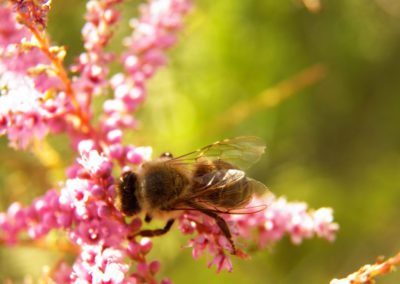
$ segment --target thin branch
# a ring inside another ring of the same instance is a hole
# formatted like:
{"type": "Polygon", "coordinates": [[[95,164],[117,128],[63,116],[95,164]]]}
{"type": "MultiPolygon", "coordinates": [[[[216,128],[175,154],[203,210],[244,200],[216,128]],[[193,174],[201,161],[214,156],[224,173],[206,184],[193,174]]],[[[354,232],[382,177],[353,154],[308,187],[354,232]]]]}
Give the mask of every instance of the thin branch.
{"type": "Polygon", "coordinates": [[[25,14],[19,13],[20,18],[20,22],[24,24],[30,31],[36,40],[38,47],[49,60],[52,64],[56,75],[60,79],[64,86],[66,95],[69,97],[74,108],[76,117],[78,121],[74,120],[70,120],[75,128],[79,128],[84,133],[88,133],[92,131],[90,123],[87,114],[83,112],[72,86],[72,83],[63,65],[63,60],[65,55],[65,51],[63,47],[54,47],[50,46],[49,40],[46,32],[39,30],[32,22],[27,19],[25,14]]]}
{"type": "Polygon", "coordinates": [[[357,271],[349,275],[345,278],[339,279],[333,279],[329,284],[370,284],[375,283],[374,280],[375,277],[381,275],[386,274],[395,270],[396,266],[400,266],[400,251],[398,254],[391,258],[385,261],[381,258],[374,264],[368,264],[363,266],[357,271]]]}
{"type": "Polygon", "coordinates": [[[85,113],[82,110],[78,101],[77,101],[75,93],[73,89],[71,80],[69,78],[65,69],[61,58],[51,51],[50,45],[48,40],[44,33],[38,31],[33,27],[28,26],[31,31],[37,40],[39,44],[41,50],[49,59],[52,63],[55,69],[57,75],[63,83],[65,88],[66,95],[70,98],[72,104],[76,112],[77,117],[81,120],[81,126],[82,126],[81,130],[85,133],[89,132],[90,126],[89,119],[85,113]]]}

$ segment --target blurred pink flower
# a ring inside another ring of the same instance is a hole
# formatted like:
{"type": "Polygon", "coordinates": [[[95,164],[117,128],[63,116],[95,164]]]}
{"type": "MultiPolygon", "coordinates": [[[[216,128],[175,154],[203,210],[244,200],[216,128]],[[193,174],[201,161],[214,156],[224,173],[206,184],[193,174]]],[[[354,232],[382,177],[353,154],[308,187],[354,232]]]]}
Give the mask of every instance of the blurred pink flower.
{"type": "Polygon", "coordinates": [[[149,0],[146,5],[141,6],[139,19],[131,19],[131,25],[133,29],[133,33],[125,39],[124,43],[128,49],[121,59],[126,73],[119,73],[113,76],[111,80],[111,85],[114,92],[114,98],[106,101],[103,106],[105,115],[102,123],[106,132],[111,131],[117,128],[131,128],[136,126],[135,120],[131,117],[131,113],[136,110],[138,106],[146,97],[147,91],[145,82],[153,76],[158,68],[166,63],[165,50],[169,48],[175,43],[176,39],[175,33],[179,31],[182,25],[182,18],[189,10],[192,4],[187,0],[149,0]]]}
{"type": "Polygon", "coordinates": [[[85,51],[77,58],[75,64],[70,68],[74,72],[79,74],[73,78],[74,90],[78,93],[78,97],[82,106],[84,107],[86,112],[91,112],[90,106],[93,95],[98,95],[104,93],[108,83],[107,77],[109,72],[108,64],[116,57],[111,53],[104,50],[113,34],[113,26],[118,22],[120,14],[118,10],[114,7],[123,0],[101,0],[97,1],[93,0],[87,2],[86,7],[86,14],[85,16],[86,22],[82,30],[85,51]]]}
{"type": "Polygon", "coordinates": [[[11,6],[6,3],[1,3],[0,6],[0,50],[2,51],[10,45],[20,43],[22,39],[28,37],[29,33],[26,28],[22,25],[17,23],[15,18],[16,14],[12,12],[11,6]]]}
{"type": "MultiPolygon", "coordinates": [[[[287,202],[283,197],[276,199],[271,193],[261,198],[254,198],[252,202],[248,205],[248,211],[240,214],[221,214],[229,225],[234,240],[242,238],[249,242],[255,242],[261,249],[278,241],[286,235],[289,235],[294,244],[300,244],[302,240],[317,236],[332,241],[338,229],[338,224],[333,222],[332,210],[328,208],[322,208],[315,211],[309,209],[305,203],[293,202],[287,202]],[[257,210],[264,205],[267,207],[263,210],[257,210]]],[[[229,257],[226,252],[231,253],[232,249],[228,241],[222,233],[214,220],[198,212],[192,211],[182,214],[179,219],[180,229],[184,234],[196,234],[189,242],[189,247],[192,247],[192,256],[197,259],[206,250],[214,257],[208,266],[215,265],[218,272],[224,269],[231,271],[232,267],[229,257]]],[[[238,248],[236,255],[242,258],[246,258],[248,256],[238,248]]]]}
{"type": "Polygon", "coordinates": [[[20,20],[26,25],[36,27],[41,30],[45,28],[47,24],[47,16],[49,9],[50,11],[50,6],[51,0],[10,0],[9,2],[13,4],[13,9],[17,12],[22,16],[20,20]]]}
{"type": "Polygon", "coordinates": [[[63,261],[56,266],[52,275],[52,280],[56,283],[71,283],[71,279],[72,269],[67,263],[63,261]]]}
{"type": "Polygon", "coordinates": [[[51,112],[42,107],[43,96],[35,89],[33,81],[28,77],[5,71],[0,77],[0,87],[1,91],[0,102],[0,134],[7,134],[10,141],[10,145],[16,148],[26,148],[33,139],[41,139],[48,133],[48,127],[46,123],[46,119],[51,116],[51,112]]]}
{"type": "Polygon", "coordinates": [[[72,268],[71,278],[73,283],[82,283],[82,281],[86,281],[90,283],[123,283],[127,271],[129,267],[128,265],[124,263],[124,253],[120,250],[112,248],[104,248],[101,246],[84,246],[82,252],[72,268]]]}

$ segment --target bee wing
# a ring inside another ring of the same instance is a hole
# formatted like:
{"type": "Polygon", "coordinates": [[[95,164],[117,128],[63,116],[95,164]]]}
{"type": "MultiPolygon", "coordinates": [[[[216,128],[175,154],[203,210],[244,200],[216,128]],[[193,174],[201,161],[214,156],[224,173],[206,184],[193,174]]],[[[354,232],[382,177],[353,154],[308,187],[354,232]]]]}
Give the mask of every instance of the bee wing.
{"type": "Polygon", "coordinates": [[[270,193],[270,191],[268,187],[264,184],[263,183],[251,178],[247,177],[248,182],[251,192],[260,197],[261,196],[265,195],[266,193],[270,193]]]}
{"type": "Polygon", "coordinates": [[[230,169],[226,170],[219,170],[205,175],[196,179],[198,182],[202,183],[202,186],[178,199],[175,204],[171,206],[169,210],[196,210],[200,207],[216,213],[231,214],[252,214],[263,210],[269,206],[266,204],[260,204],[249,206],[248,205],[254,193],[255,194],[260,195],[265,194],[269,191],[267,187],[259,181],[246,177],[243,171],[235,169],[230,169]],[[237,199],[242,189],[240,186],[232,186],[241,181],[242,179],[246,179],[246,184],[248,192],[241,198],[237,199]],[[223,196],[223,200],[236,200],[240,201],[231,206],[222,206],[217,204],[221,201],[221,196],[223,196]]]}
{"type": "Polygon", "coordinates": [[[228,187],[238,182],[244,178],[246,178],[246,174],[242,170],[234,169],[222,169],[220,170],[216,170],[198,177],[194,177],[194,183],[198,185],[195,187],[195,192],[202,194],[228,187]]]}
{"type": "Polygon", "coordinates": [[[176,201],[176,205],[198,203],[207,208],[214,207],[214,205],[220,197],[220,195],[224,195],[224,199],[228,199],[231,195],[235,194],[237,190],[241,189],[238,187],[233,187],[236,189],[232,189],[232,185],[233,186],[241,181],[241,180],[246,178],[245,172],[241,170],[235,169],[223,169],[219,170],[216,170],[203,175],[202,176],[194,177],[193,182],[193,188],[187,193],[176,201]]]}
{"type": "Polygon", "coordinates": [[[196,184],[193,190],[183,196],[183,197],[176,201],[176,205],[189,204],[197,204],[214,211],[214,212],[223,213],[240,214],[244,212],[251,213],[251,210],[249,211],[245,207],[249,202],[254,193],[260,194],[267,192],[267,187],[260,182],[247,177],[244,171],[236,169],[222,169],[220,170],[216,170],[199,177],[194,177],[194,184],[196,184]],[[221,201],[234,201],[232,202],[228,202],[221,205],[221,201]],[[244,209],[240,211],[236,209],[244,209]]]}
{"type": "Polygon", "coordinates": [[[269,189],[262,183],[256,180],[246,177],[244,173],[240,170],[230,169],[225,175],[224,179],[215,183],[210,184],[201,188],[201,191],[196,194],[192,194],[189,196],[189,200],[195,200],[200,203],[201,203],[206,207],[210,208],[220,213],[227,213],[236,214],[251,213],[256,212],[253,210],[261,209],[261,210],[266,208],[266,204],[253,207],[247,207],[247,206],[254,195],[261,196],[269,192],[269,189]],[[221,197],[222,195],[224,200],[241,200],[233,206],[220,206],[216,205],[221,197]],[[231,186],[241,181],[242,179],[246,179],[245,183],[246,185],[246,194],[243,195],[243,189],[239,186],[231,186]],[[242,192],[242,198],[237,199],[239,193],[242,192]]]}
{"type": "Polygon", "coordinates": [[[201,159],[218,160],[222,160],[231,164],[241,169],[245,169],[257,162],[263,153],[266,147],[264,142],[260,138],[253,136],[242,136],[236,138],[221,140],[197,150],[169,160],[169,162],[186,164],[195,162],[201,159]]]}

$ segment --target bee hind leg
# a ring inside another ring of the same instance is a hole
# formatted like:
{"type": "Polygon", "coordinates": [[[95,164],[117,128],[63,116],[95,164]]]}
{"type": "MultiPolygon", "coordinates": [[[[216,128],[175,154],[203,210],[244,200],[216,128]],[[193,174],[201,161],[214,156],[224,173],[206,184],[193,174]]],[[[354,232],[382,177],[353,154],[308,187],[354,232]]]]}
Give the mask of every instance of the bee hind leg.
{"type": "Polygon", "coordinates": [[[234,256],[236,253],[236,247],[233,241],[232,235],[228,226],[225,220],[220,216],[216,213],[212,211],[206,210],[199,210],[203,213],[209,216],[215,220],[218,226],[231,245],[232,249],[232,252],[231,252],[234,256]]]}
{"type": "Polygon", "coordinates": [[[160,236],[168,232],[171,228],[175,220],[176,219],[169,219],[164,227],[160,229],[150,230],[142,230],[128,237],[129,239],[133,239],[136,236],[151,237],[160,236]]]}

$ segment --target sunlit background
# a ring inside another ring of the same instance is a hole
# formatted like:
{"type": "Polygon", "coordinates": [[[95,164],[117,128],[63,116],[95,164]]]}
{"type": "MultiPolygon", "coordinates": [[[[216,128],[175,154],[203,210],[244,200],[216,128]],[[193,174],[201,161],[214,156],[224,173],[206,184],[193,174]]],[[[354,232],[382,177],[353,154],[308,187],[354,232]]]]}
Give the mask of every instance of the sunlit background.
{"type": "MultiPolygon", "coordinates": [[[[249,171],[249,175],[263,182],[277,195],[283,195],[292,201],[306,201],[312,208],[333,207],[340,230],[334,243],[313,239],[294,247],[288,238],[266,250],[253,253],[251,261],[234,260],[234,272],[217,274],[207,267],[207,256],[193,261],[190,249],[182,248],[186,241],[176,230],[164,237],[155,239],[151,258],[162,260],[162,276],[170,277],[176,283],[239,283],[328,283],[330,279],[347,275],[366,263],[374,262],[378,255],[392,256],[400,249],[400,2],[393,0],[278,1],[274,0],[199,0],[186,22],[186,26],[179,38],[179,44],[169,52],[169,66],[161,70],[151,83],[149,97],[136,116],[140,123],[140,128],[126,135],[127,143],[153,146],[155,156],[164,151],[181,154],[222,138],[246,135],[261,136],[267,143],[267,152],[260,162],[249,171]]],[[[49,137],[43,151],[17,152],[9,149],[5,137],[0,138],[0,182],[1,212],[14,201],[19,200],[26,204],[65,178],[63,170],[74,158],[64,136],[49,137]]],[[[49,251],[38,248],[19,247],[15,248],[0,248],[0,281],[10,278],[20,283],[28,274],[34,279],[41,275],[42,267],[73,256],[57,251],[49,251]]],[[[49,26],[54,42],[68,47],[69,63],[81,50],[80,30],[83,23],[85,1],[74,0],[54,1],[49,26]]],[[[127,1],[123,10],[125,21],[120,23],[112,49],[122,49],[121,38],[129,33],[127,18],[137,14],[137,1],[127,1]]],[[[400,271],[380,278],[378,283],[400,283],[400,271]]]]}

